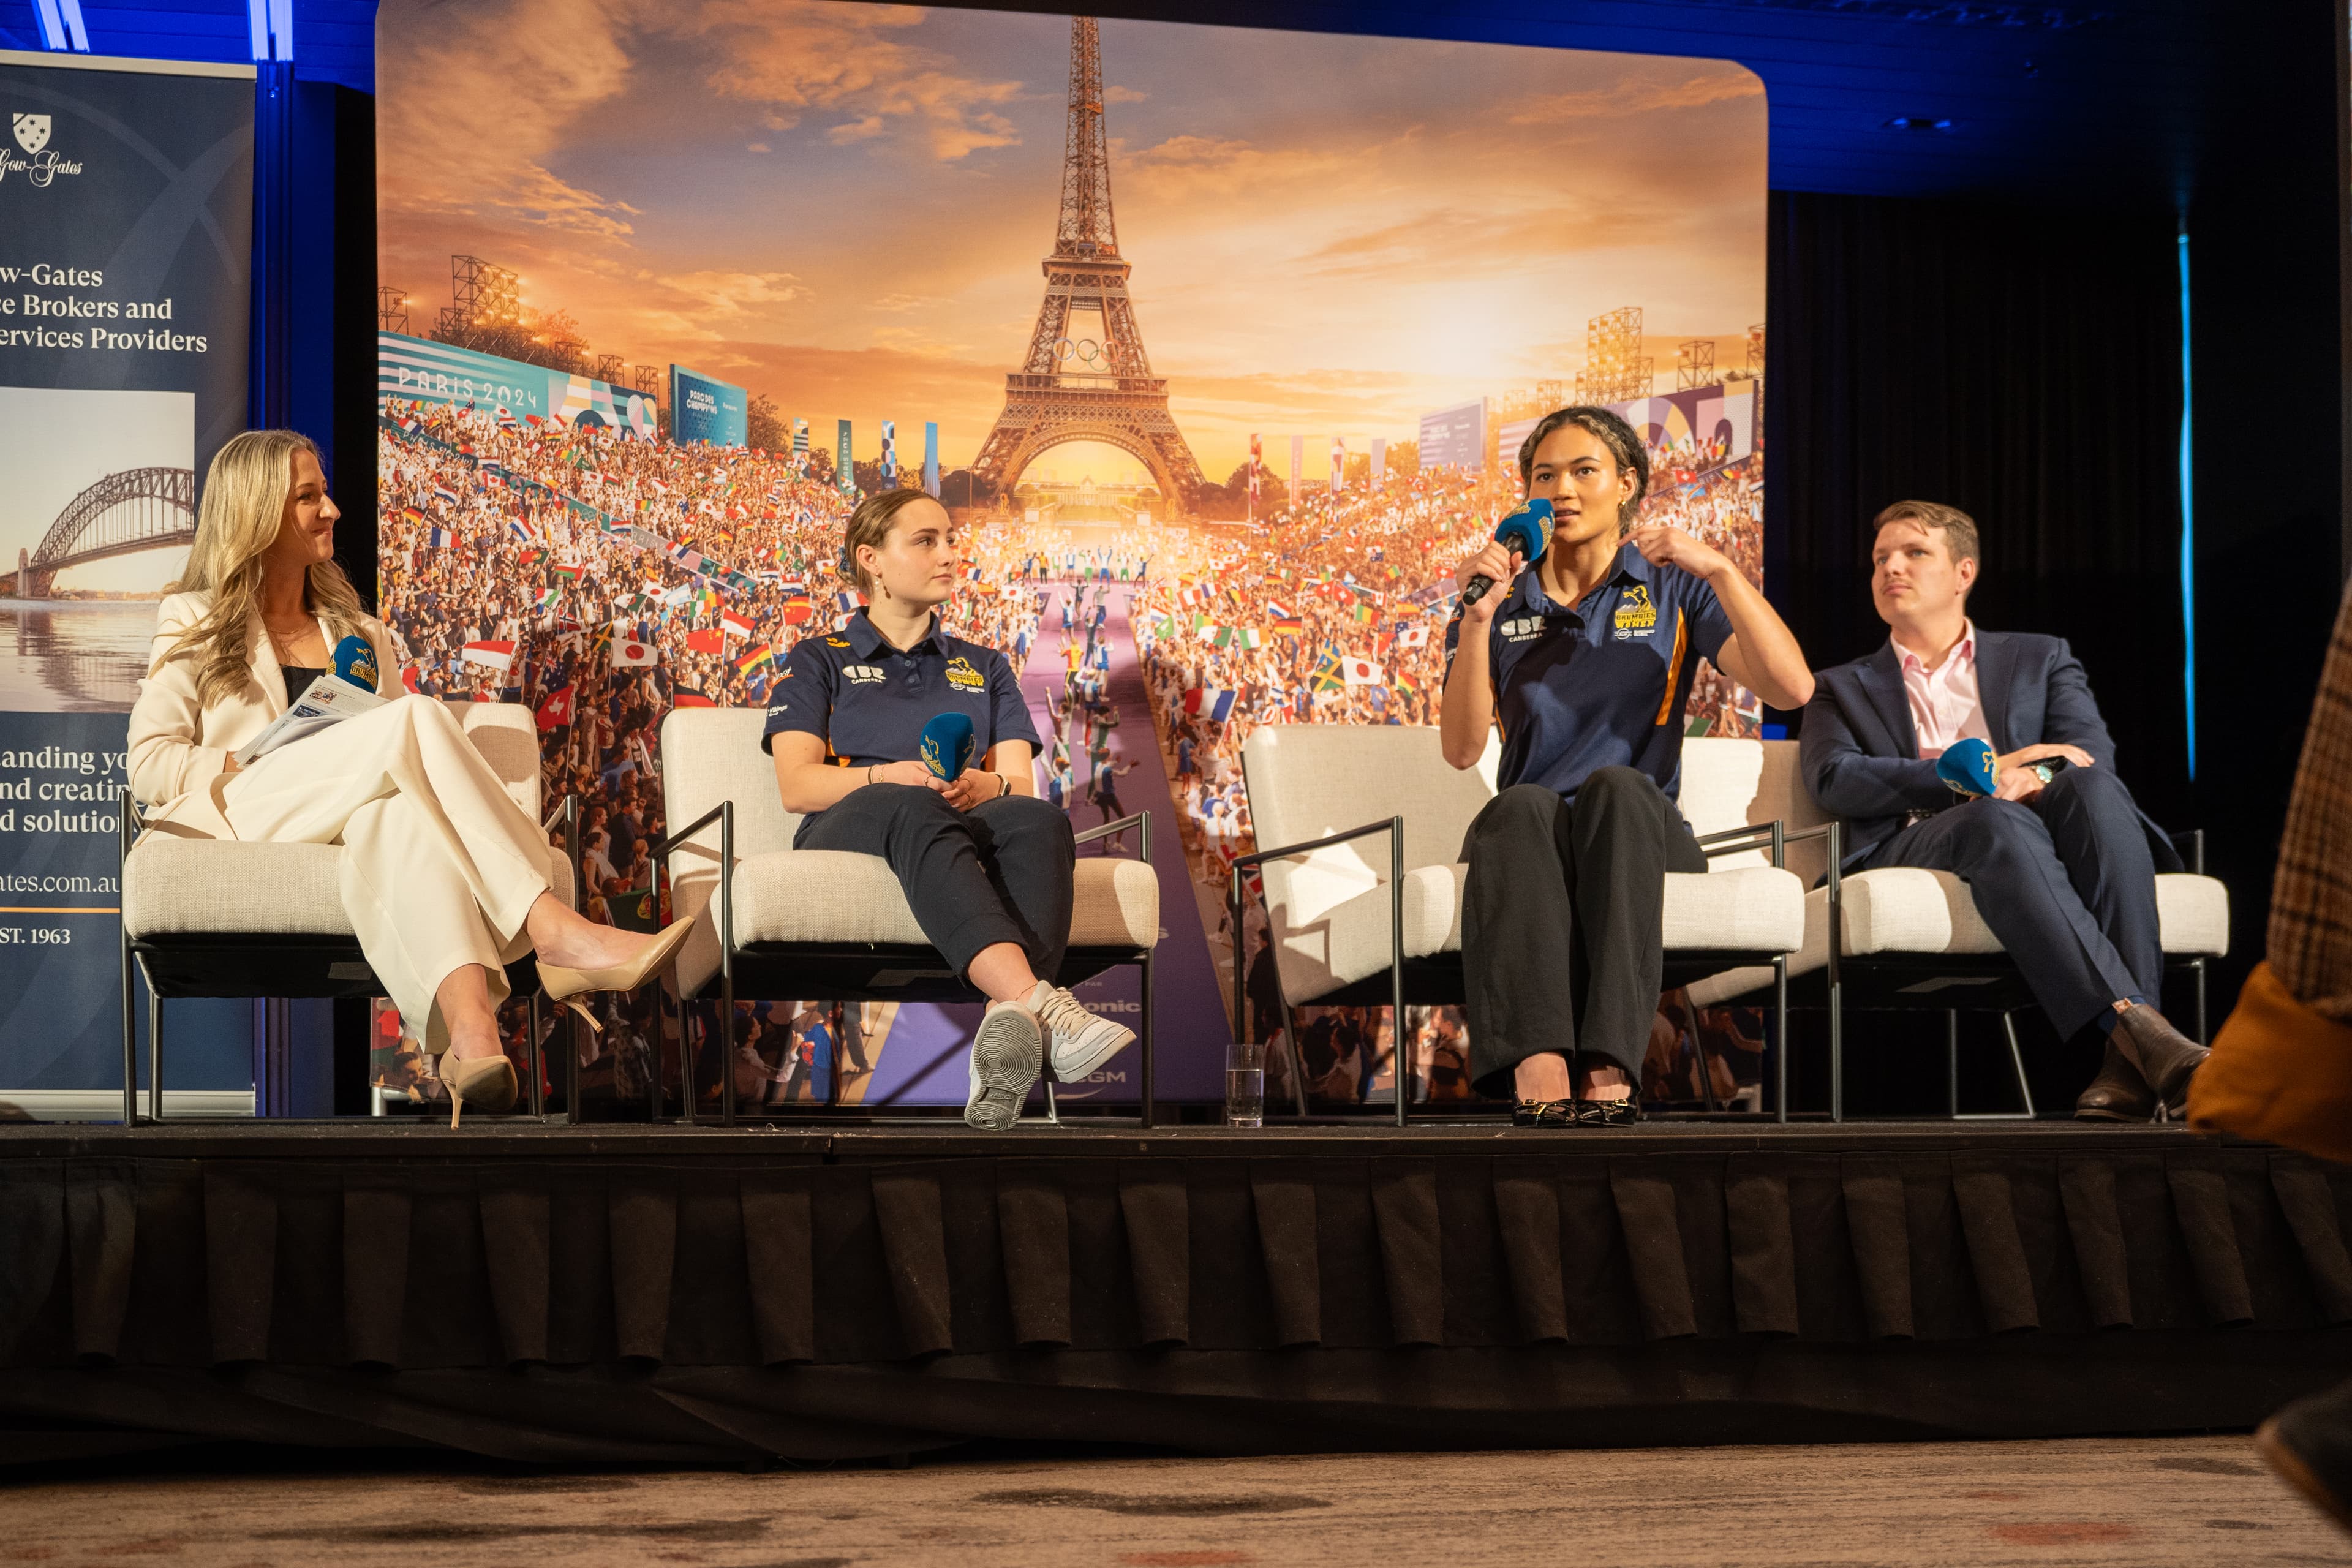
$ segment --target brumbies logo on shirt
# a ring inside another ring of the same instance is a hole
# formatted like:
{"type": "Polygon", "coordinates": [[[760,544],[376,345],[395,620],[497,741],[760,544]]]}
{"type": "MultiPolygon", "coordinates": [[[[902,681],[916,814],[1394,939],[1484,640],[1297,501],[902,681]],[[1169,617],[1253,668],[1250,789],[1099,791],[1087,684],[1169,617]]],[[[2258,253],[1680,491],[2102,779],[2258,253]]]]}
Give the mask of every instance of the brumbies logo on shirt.
{"type": "Polygon", "coordinates": [[[1635,584],[1621,595],[1613,618],[1615,640],[1627,640],[1635,637],[1648,637],[1654,632],[1657,623],[1657,612],[1645,585],[1635,584]]]}
{"type": "Polygon", "coordinates": [[[886,679],[885,671],[877,666],[853,664],[843,667],[842,675],[855,684],[882,683],[886,679]]]}
{"type": "Polygon", "coordinates": [[[982,690],[985,689],[986,681],[984,676],[975,669],[966,657],[957,656],[950,660],[946,667],[946,676],[950,685],[964,690],[982,690]]]}

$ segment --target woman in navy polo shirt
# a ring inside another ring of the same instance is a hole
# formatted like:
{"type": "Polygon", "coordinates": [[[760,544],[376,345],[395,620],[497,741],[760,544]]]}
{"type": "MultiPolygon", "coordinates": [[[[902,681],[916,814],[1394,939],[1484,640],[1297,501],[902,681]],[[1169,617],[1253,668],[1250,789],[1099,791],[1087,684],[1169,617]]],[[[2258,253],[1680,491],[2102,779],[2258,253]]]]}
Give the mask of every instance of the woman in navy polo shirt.
{"type": "Polygon", "coordinates": [[[947,511],[923,491],[899,489],[866,498],[849,517],[842,561],[868,599],[837,635],[808,637],[793,647],[772,696],[761,745],[772,753],[784,809],[803,816],[793,847],[876,855],[888,861],[927,939],[991,1002],[971,1047],[966,1122],[996,1131],[1013,1125],[1047,1051],[1057,1080],[1081,1079],[1136,1037],[1128,1027],[1090,1014],[1069,992],[1050,984],[1061,965],[1072,918],[1075,839],[1067,816],[1034,795],[1030,762],[1039,742],[1013,668],[1001,652],[945,634],[938,610],[951,595],[962,564],[947,511]],[[942,712],[963,712],[974,726],[978,765],[944,783],[919,760],[922,729],[942,712]]]}
{"type": "Polygon", "coordinates": [[[1449,624],[1440,731],[1447,762],[1463,770],[1479,763],[1491,726],[1502,734],[1497,792],[1465,837],[1464,951],[1473,1079],[1482,1094],[1516,1096],[1518,1125],[1621,1124],[1637,1119],[1639,1072],[1661,986],[1664,874],[1706,871],[1706,860],[1675,805],[1685,702],[1701,657],[1777,708],[1802,708],[1814,683],[1794,637],[1732,561],[1678,528],[1633,526],[1649,481],[1648,458],[1633,427],[1604,408],[1578,405],[1549,414],[1522,442],[1517,463],[1528,495],[1553,502],[1554,534],[1536,570],[1492,542],[1459,567],[1457,584],[1484,574],[1496,587],[1449,624]]]}

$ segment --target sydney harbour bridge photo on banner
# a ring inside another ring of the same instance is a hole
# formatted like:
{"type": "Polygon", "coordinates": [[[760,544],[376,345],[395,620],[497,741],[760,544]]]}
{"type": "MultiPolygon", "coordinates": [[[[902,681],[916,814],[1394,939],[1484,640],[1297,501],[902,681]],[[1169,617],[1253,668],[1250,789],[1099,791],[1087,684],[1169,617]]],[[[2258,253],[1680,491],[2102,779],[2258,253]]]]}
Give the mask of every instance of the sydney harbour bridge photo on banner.
{"type": "MultiPolygon", "coordinates": [[[[838,566],[844,520],[863,495],[919,486],[947,507],[966,562],[950,626],[1011,657],[1045,747],[1034,782],[1081,826],[1149,810],[1161,892],[1160,1093],[1181,1100],[1219,1094],[1239,939],[1224,913],[1230,861],[1255,847],[1239,749],[1263,724],[1433,724],[1455,568],[1521,496],[1517,446],[1543,412],[1576,402],[1613,407],[1643,436],[1655,474],[1644,520],[1675,522],[1762,577],[1766,105],[1759,80],[1732,62],[800,0],[604,8],[555,21],[527,0],[451,7],[384,0],[378,19],[379,218],[378,516],[382,601],[413,690],[526,702],[538,712],[547,788],[583,798],[583,888],[593,913],[625,924],[662,919],[660,721],[676,707],[764,705],[794,642],[836,632],[861,602],[838,566]]],[[[703,1093],[731,1073],[739,1103],[961,1104],[972,1006],[741,1000],[736,1060],[698,1065],[703,1093]]],[[[1318,1008],[1291,1018],[1268,1093],[1337,1106],[1394,1102],[1396,1035],[1377,1009],[1318,1008]]],[[[575,1038],[589,1092],[627,1099],[680,1086],[677,1007],[647,994],[575,1038]]],[[[1418,1093],[1466,1097],[1466,1034],[1458,1008],[1413,1008],[1403,1027],[1418,1093]]],[[[1743,1094],[1761,1057],[1752,1020],[1720,1017],[1719,1082],[1677,1084],[1696,1057],[1661,1054],[1654,1090],[1743,1094]]],[[[1705,668],[1681,720],[1694,734],[1756,734],[1755,697],[1705,668]]],[[[378,1082],[434,1099],[431,1068],[387,1026],[373,1065],[378,1082]]],[[[1061,1097],[1124,1103],[1138,1093],[1130,1051],[1061,1097]]],[[[1117,970],[1081,988],[1098,1011],[1136,1012],[1136,979],[1117,970]]]]}

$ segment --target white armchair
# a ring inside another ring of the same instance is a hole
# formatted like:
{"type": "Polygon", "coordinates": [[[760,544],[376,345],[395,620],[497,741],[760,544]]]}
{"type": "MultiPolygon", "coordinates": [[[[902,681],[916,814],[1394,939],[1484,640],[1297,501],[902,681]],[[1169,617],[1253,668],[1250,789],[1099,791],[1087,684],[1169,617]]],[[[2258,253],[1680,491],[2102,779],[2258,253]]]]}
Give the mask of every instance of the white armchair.
{"type": "MultiPolygon", "coordinates": [[[[1238,933],[1246,871],[1260,865],[1285,1011],[1307,1005],[1433,1005],[1462,1002],[1463,897],[1467,868],[1455,858],[1471,821],[1496,793],[1494,747],[1477,769],[1457,771],[1444,762],[1433,727],[1284,725],[1260,728],[1243,748],[1244,776],[1261,849],[1236,861],[1229,896],[1238,933]]],[[[1664,914],[1667,986],[1723,971],[1731,953],[1761,966],[1768,981],[1802,942],[1804,890],[1797,873],[1782,866],[1789,800],[1771,787],[1781,775],[1763,764],[1763,742],[1697,740],[1685,742],[1680,805],[1713,863],[1707,874],[1667,874],[1664,914]]],[[[1401,1071],[1395,1119],[1403,1124],[1411,1097],[1408,1068],[1401,1071]]],[[[1242,973],[1236,972],[1234,1029],[1245,1028],[1242,973]]]]}
{"type": "MultiPolygon", "coordinates": [[[[877,857],[792,847],[800,817],[782,808],[771,758],[759,746],[765,716],[757,709],[673,710],[660,732],[666,816],[672,832],[655,853],[670,869],[672,920],[693,920],[698,927],[677,958],[680,996],[719,1001],[723,1064],[732,1064],[734,997],[968,1002],[982,999],[926,940],[887,863],[877,857]]],[[[1118,964],[1137,964],[1141,975],[1139,1037],[1142,1121],[1150,1127],[1155,1116],[1151,963],[1160,931],[1160,889],[1150,856],[1150,821],[1146,813],[1077,835],[1081,843],[1139,826],[1141,859],[1083,857],[1076,865],[1073,921],[1065,965],[1053,983],[1066,986],[1118,964]]],[[[723,1116],[735,1117],[732,1067],[721,1068],[723,1116]]]]}
{"type": "MultiPolygon", "coordinates": [[[[138,1121],[132,964],[146,980],[149,995],[149,1116],[163,1121],[163,999],[175,997],[368,997],[381,992],[337,893],[340,846],[218,840],[157,833],[142,840],[138,806],[123,793],[120,860],[124,1123],[138,1121]]],[[[542,820],[538,732],[532,710],[518,704],[452,702],[461,726],[517,804],[535,820],[542,820]]],[[[569,796],[546,825],[567,824],[567,848],[549,852],[549,876],[558,895],[576,904],[577,800],[569,796]]],[[[533,1070],[528,1074],[530,1112],[543,1113],[541,1077],[537,1066],[536,977],[527,958],[509,976],[516,993],[533,996],[533,1070]]],[[[577,1119],[577,1092],[569,1102],[577,1119]]]]}
{"type": "MultiPolygon", "coordinates": [[[[1886,868],[1841,875],[1834,872],[1836,856],[1810,842],[1790,862],[1809,884],[1802,945],[1788,961],[1782,988],[1794,984],[1800,1005],[1826,1007],[1830,1015],[1832,1120],[1843,1120],[1843,1020],[1846,1010],[1926,1010],[1944,1013],[1948,1114],[1955,1119],[2028,1118],[2035,1114],[2013,1020],[2014,1011],[2034,1005],[2015,965],[1981,919],[1967,883],[1950,872],[1911,868],[1886,868]],[[1958,1107],[1958,1014],[1965,1010],[2000,1014],[2021,1110],[1962,1114],[1958,1107]]],[[[2194,1038],[2206,1039],[2206,962],[2228,952],[2229,896],[2225,884],[2203,874],[2202,834],[2176,835],[2190,870],[2155,878],[2161,944],[2168,968],[2187,972],[2196,988],[2194,1038]]],[[[1756,787],[1797,830],[1815,830],[1829,821],[1802,785],[1795,742],[1748,742],[1761,747],[1763,773],[1756,787]]],[[[1695,982],[1689,994],[1697,1007],[1759,999],[1777,977],[1769,970],[1747,965],[1695,982]]],[[[1685,751],[1732,744],[1693,741],[1685,751]]]]}

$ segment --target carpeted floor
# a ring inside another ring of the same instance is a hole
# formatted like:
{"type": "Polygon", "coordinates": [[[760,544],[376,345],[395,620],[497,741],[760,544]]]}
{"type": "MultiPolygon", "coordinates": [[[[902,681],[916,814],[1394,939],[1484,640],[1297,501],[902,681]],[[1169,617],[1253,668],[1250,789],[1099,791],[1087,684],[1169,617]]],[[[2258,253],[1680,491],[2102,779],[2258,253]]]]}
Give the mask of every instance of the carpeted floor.
{"type": "Polygon", "coordinates": [[[129,1561],[235,1565],[320,1565],[702,1563],[719,1568],[817,1568],[935,1563],[955,1568],[1234,1568],[1252,1564],[1408,1564],[1783,1565],[2352,1564],[2352,1543],[2261,1468],[2244,1436],[2000,1443],[1230,1459],[924,1460],[911,1469],[550,1475],[458,1472],[229,1474],[151,1462],[85,1479],[21,1476],[0,1482],[0,1563],[129,1561]]]}

